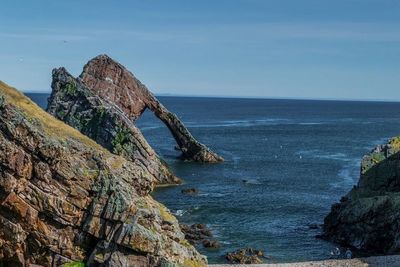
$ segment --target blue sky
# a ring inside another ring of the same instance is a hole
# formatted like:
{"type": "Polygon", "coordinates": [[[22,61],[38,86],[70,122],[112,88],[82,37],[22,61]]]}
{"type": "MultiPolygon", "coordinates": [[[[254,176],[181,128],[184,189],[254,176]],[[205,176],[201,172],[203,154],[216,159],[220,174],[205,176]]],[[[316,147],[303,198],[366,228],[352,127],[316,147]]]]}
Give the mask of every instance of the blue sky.
{"type": "Polygon", "coordinates": [[[193,1],[157,0],[128,1],[74,0],[63,1],[47,0],[2,0],[0,23],[0,79],[24,91],[50,91],[51,71],[54,67],[65,66],[73,75],[78,75],[87,61],[94,56],[106,53],[126,66],[156,94],[272,97],[297,98],[400,100],[400,0],[232,0],[193,1]]]}

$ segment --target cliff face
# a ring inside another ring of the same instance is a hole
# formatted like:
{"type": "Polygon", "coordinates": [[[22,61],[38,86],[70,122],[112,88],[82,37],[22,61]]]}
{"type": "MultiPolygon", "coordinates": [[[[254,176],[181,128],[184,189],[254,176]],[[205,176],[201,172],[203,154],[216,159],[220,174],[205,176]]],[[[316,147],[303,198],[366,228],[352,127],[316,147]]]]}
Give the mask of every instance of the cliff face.
{"type": "Polygon", "coordinates": [[[186,160],[190,160],[202,162],[216,162],[223,161],[223,159],[195,139],[177,116],[167,110],[147,88],[130,72],[126,68],[109,57],[105,55],[101,55],[87,62],[80,77],[82,81],[87,87],[101,98],[116,104],[132,121],[136,121],[147,107],[167,126],[175,139],[182,153],[182,158],[186,160]]]}
{"type": "Polygon", "coordinates": [[[53,70],[52,93],[48,101],[47,111],[57,118],[65,122],[89,137],[113,153],[122,156],[131,161],[145,172],[148,172],[155,179],[157,184],[176,184],[181,183],[180,179],[173,175],[166,164],[160,159],[131,120],[117,106],[102,99],[96,95],[83,84],[80,79],[76,79],[63,68],[53,70]]]}
{"type": "Polygon", "coordinates": [[[185,240],[177,221],[164,206],[152,199],[149,195],[155,182],[154,177],[138,165],[119,156],[112,154],[90,139],[45,112],[17,91],[0,82],[0,259],[2,263],[11,266],[29,266],[33,264],[41,266],[59,266],[70,261],[84,261],[90,264],[100,264],[104,266],[202,266],[206,263],[200,254],[185,240]]]}
{"type": "Polygon", "coordinates": [[[324,237],[331,240],[346,246],[350,246],[366,252],[379,254],[400,253],[400,136],[390,140],[387,144],[376,147],[371,153],[365,156],[362,161],[360,179],[357,185],[342,199],[340,203],[333,205],[331,212],[325,219],[324,226],[324,237]]]}

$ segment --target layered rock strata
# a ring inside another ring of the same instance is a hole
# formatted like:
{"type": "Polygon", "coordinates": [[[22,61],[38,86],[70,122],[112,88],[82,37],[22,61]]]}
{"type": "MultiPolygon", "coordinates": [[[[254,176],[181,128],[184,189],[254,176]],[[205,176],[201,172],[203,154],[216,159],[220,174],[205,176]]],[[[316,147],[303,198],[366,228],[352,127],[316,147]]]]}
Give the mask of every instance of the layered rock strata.
{"type": "Polygon", "coordinates": [[[7,266],[59,266],[71,262],[83,262],[91,266],[205,266],[205,260],[185,239],[176,219],[163,205],[153,200],[149,194],[156,182],[153,175],[132,162],[111,153],[78,131],[49,115],[20,93],[0,81],[0,255],[0,262],[7,266]]]}
{"type": "Polygon", "coordinates": [[[116,104],[126,114],[128,118],[134,122],[138,119],[147,108],[153,112],[168,128],[176,141],[179,148],[182,152],[182,159],[202,162],[219,162],[224,160],[219,156],[204,145],[196,140],[178,117],[165,108],[155,96],[130,72],[123,66],[106,55],[100,55],[90,61],[86,64],[80,77],[83,83],[92,91],[98,95],[103,99],[116,104]]]}
{"type": "Polygon", "coordinates": [[[158,185],[165,184],[177,184],[181,183],[180,179],[175,176],[169,169],[167,165],[156,153],[147,142],[140,131],[119,107],[101,98],[83,84],[80,79],[76,79],[63,68],[53,70],[52,92],[48,102],[47,112],[78,130],[115,154],[120,155],[133,162],[143,170],[152,175],[156,180],[158,185]]]}

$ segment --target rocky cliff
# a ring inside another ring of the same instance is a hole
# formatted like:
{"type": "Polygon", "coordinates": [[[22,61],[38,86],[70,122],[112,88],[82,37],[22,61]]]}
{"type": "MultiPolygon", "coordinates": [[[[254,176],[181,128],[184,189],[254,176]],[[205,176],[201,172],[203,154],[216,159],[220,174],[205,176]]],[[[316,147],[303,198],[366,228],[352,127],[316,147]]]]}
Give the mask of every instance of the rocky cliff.
{"type": "Polygon", "coordinates": [[[333,205],[330,214],[325,218],[324,225],[324,233],[323,237],[341,244],[374,254],[388,254],[400,252],[400,136],[390,140],[387,144],[378,146],[369,154],[364,157],[361,164],[361,173],[359,183],[346,196],[341,199],[340,203],[333,205]]]}
{"type": "Polygon", "coordinates": [[[51,116],[14,89],[0,82],[0,261],[7,266],[58,266],[70,262],[85,262],[89,265],[112,266],[205,266],[205,260],[184,238],[177,221],[163,205],[153,200],[149,193],[153,188],[156,179],[151,174],[132,162],[113,154],[79,132],[51,116]]]}
{"type": "Polygon", "coordinates": [[[126,68],[109,57],[105,55],[100,55],[90,61],[86,64],[80,77],[83,83],[93,92],[102,98],[117,105],[126,115],[131,120],[135,122],[148,107],[168,128],[176,141],[179,148],[182,152],[182,158],[186,160],[190,160],[202,162],[219,162],[224,160],[195,139],[177,116],[167,110],[149,90],[130,72],[126,68]]]}
{"type": "Polygon", "coordinates": [[[131,161],[144,171],[152,175],[158,184],[177,184],[181,182],[169,169],[147,142],[139,130],[120,108],[112,103],[102,99],[82,83],[80,79],[76,79],[63,68],[53,70],[52,94],[48,100],[47,112],[78,130],[92,139],[113,153],[120,155],[131,161]]]}

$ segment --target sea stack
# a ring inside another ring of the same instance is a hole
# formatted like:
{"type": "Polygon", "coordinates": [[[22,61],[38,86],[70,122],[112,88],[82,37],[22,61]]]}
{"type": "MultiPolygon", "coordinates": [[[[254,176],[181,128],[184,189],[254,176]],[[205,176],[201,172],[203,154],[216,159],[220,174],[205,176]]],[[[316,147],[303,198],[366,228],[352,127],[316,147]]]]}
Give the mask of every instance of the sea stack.
{"type": "Polygon", "coordinates": [[[58,119],[63,121],[89,137],[113,153],[120,155],[131,161],[144,171],[152,175],[158,185],[178,184],[182,181],[172,173],[165,162],[160,158],[148,143],[140,131],[119,107],[101,98],[85,86],[79,78],[77,79],[67,72],[65,68],[53,69],[52,93],[48,101],[47,111],[58,119]]]}
{"type": "Polygon", "coordinates": [[[370,254],[392,254],[400,252],[400,229],[399,225],[400,221],[400,136],[392,139],[386,144],[378,146],[363,158],[361,165],[361,173],[359,183],[346,196],[341,199],[340,203],[333,205],[330,214],[325,218],[324,225],[324,232],[323,237],[338,243],[344,246],[352,247],[370,254]]]}
{"type": "MultiPolygon", "coordinates": [[[[185,238],[176,219],[164,206],[153,199],[149,194],[153,188],[155,181],[153,175],[129,160],[111,153],[83,134],[47,113],[19,92],[0,81],[0,258],[0,262],[6,266],[61,266],[67,263],[84,264],[91,266],[205,266],[206,261],[185,238]]],[[[71,86],[71,94],[75,92],[71,86]]]]}
{"type": "Polygon", "coordinates": [[[126,115],[131,120],[135,122],[147,108],[167,126],[176,141],[179,148],[182,152],[182,159],[186,160],[202,162],[220,162],[224,159],[219,156],[204,145],[196,140],[178,117],[163,106],[160,102],[150,91],[147,87],[143,84],[129,71],[123,66],[106,55],[99,55],[91,60],[85,65],[80,78],[83,83],[89,89],[104,100],[111,102],[118,106],[126,115]]]}

